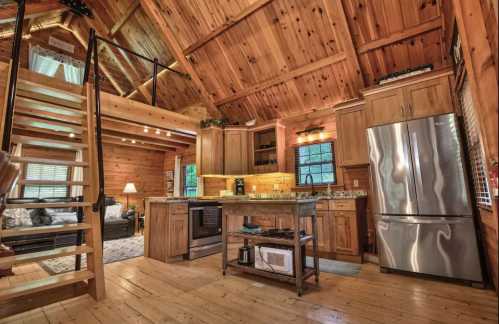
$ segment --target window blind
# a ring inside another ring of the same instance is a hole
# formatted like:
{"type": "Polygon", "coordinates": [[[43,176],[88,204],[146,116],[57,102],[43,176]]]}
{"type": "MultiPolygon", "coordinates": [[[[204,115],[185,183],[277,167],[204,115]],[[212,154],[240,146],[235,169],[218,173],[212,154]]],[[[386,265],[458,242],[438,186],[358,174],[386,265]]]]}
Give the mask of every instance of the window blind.
{"type": "Polygon", "coordinates": [[[480,131],[471,93],[471,89],[467,80],[464,80],[460,95],[460,99],[462,108],[466,138],[468,155],[470,160],[473,183],[474,190],[478,205],[489,207],[492,205],[491,197],[489,187],[487,181],[487,174],[482,141],[481,142],[480,131]]]}
{"type": "MultiPolygon", "coordinates": [[[[28,163],[26,170],[26,180],[36,180],[59,181],[66,181],[68,178],[68,174],[69,170],[68,166],[50,165],[28,163]]],[[[62,197],[66,197],[68,193],[68,186],[64,185],[26,185],[24,188],[23,198],[39,198],[62,197]]]]}
{"type": "Polygon", "coordinates": [[[299,187],[305,185],[305,181],[307,174],[311,174],[314,184],[314,185],[335,184],[336,182],[336,170],[335,161],[334,146],[332,142],[328,142],[326,143],[303,145],[296,148],[295,153],[295,165],[296,183],[299,187]]]}

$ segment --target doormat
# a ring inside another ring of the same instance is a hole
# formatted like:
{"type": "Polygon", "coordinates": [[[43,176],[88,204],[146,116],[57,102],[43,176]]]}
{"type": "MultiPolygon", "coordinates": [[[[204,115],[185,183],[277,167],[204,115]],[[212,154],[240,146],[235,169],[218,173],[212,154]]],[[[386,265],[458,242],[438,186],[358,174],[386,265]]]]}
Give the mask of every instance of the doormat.
{"type": "MultiPolygon", "coordinates": [[[[127,238],[105,241],[103,251],[103,262],[106,264],[124,260],[136,257],[143,256],[144,252],[144,236],[135,236],[127,238]]],[[[40,266],[50,274],[58,274],[71,271],[74,271],[75,265],[75,256],[68,256],[47,260],[39,262],[40,266]]],[[[86,269],[86,255],[82,255],[81,270],[86,269]]]]}
{"type": "MultiPolygon", "coordinates": [[[[356,276],[360,273],[361,269],[361,265],[359,264],[341,261],[319,258],[319,270],[322,272],[334,273],[334,274],[346,276],[356,276]]],[[[306,260],[306,267],[313,267],[313,258],[307,255],[306,260]]]]}

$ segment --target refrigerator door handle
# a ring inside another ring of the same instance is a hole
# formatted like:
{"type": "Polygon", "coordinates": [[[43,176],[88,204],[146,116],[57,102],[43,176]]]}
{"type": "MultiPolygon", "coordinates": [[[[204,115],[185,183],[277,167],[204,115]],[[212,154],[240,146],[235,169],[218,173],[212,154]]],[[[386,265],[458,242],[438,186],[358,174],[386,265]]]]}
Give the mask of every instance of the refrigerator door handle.
{"type": "Polygon", "coordinates": [[[458,224],[469,223],[472,219],[469,217],[461,217],[451,218],[433,217],[429,218],[413,217],[402,217],[386,216],[382,216],[380,220],[386,223],[397,223],[420,224],[458,224]]]}
{"type": "Polygon", "coordinates": [[[414,148],[413,152],[414,162],[414,170],[415,176],[419,186],[419,188],[423,188],[423,182],[421,174],[421,165],[420,161],[418,143],[417,138],[417,134],[415,133],[411,133],[413,148],[414,148]]]}

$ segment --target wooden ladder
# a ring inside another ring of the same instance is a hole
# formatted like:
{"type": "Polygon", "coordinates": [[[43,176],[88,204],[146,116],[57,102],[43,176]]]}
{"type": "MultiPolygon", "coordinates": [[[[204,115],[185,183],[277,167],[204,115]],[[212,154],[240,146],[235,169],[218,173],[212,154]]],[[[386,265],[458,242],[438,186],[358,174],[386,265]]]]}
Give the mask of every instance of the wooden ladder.
{"type": "MultiPolygon", "coordinates": [[[[83,208],[83,223],[23,228],[0,229],[0,238],[53,233],[83,231],[85,235],[85,244],[0,258],[0,268],[10,265],[17,265],[68,256],[87,255],[87,269],[48,276],[47,278],[14,284],[0,290],[0,318],[32,308],[42,306],[45,299],[49,303],[65,298],[73,297],[72,291],[82,291],[74,287],[85,287],[85,291],[98,301],[105,297],[105,292],[102,253],[101,223],[99,213],[93,212],[93,205],[97,200],[99,189],[99,181],[95,132],[95,106],[92,86],[88,81],[84,87],[74,85],[25,70],[18,77],[13,125],[17,129],[22,129],[22,134],[12,134],[10,143],[70,150],[81,150],[83,154],[83,162],[28,156],[12,157],[11,162],[18,163],[22,166],[27,163],[58,165],[83,168],[83,182],[63,181],[20,180],[19,185],[78,185],[83,186],[84,202],[33,203],[7,204],[6,208],[83,208]]],[[[0,109],[2,120],[0,131],[3,135],[6,104],[6,98],[3,99],[4,104],[0,109]]],[[[2,80],[0,80],[0,99],[2,92],[2,80]]]]}

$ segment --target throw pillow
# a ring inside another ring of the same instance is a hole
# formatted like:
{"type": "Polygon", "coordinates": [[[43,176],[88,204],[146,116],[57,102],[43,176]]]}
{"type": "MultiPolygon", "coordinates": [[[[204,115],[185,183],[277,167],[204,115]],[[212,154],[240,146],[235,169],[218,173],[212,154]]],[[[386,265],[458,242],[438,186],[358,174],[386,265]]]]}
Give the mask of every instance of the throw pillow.
{"type": "Polygon", "coordinates": [[[35,226],[45,226],[50,225],[52,221],[50,215],[46,215],[42,209],[32,209],[28,211],[30,211],[30,216],[34,227],[35,226]]]}
{"type": "Polygon", "coordinates": [[[16,208],[14,209],[6,209],[3,214],[5,218],[6,222],[5,224],[7,229],[17,227],[29,227],[33,226],[33,224],[31,218],[30,213],[27,209],[21,208],[16,208]]]}
{"type": "Polygon", "coordinates": [[[57,213],[52,215],[52,225],[56,225],[73,224],[77,223],[77,213],[75,212],[66,212],[64,213],[57,213]]]}
{"type": "Polygon", "coordinates": [[[119,203],[111,206],[107,206],[106,209],[105,218],[105,222],[114,220],[118,220],[121,219],[122,208],[122,204],[119,203]]]}

